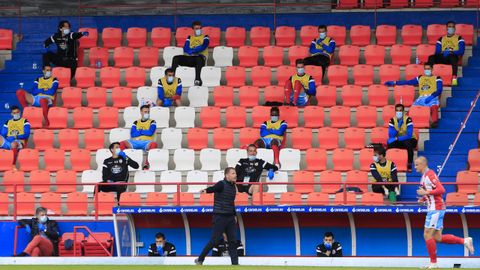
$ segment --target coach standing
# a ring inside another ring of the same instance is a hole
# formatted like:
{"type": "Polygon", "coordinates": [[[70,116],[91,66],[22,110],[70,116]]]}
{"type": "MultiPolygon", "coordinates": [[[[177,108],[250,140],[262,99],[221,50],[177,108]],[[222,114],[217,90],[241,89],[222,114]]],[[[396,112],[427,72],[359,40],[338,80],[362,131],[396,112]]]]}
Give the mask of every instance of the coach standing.
{"type": "Polygon", "coordinates": [[[236,170],[232,167],[227,167],[225,170],[225,176],[224,180],[218,182],[213,186],[211,186],[201,191],[201,193],[214,193],[213,220],[213,226],[211,239],[203,249],[199,257],[195,260],[195,264],[202,265],[207,255],[220,241],[224,232],[226,233],[228,241],[228,247],[232,265],[238,265],[237,243],[236,234],[236,221],[235,217],[236,213],[234,201],[235,201],[236,193],[237,192],[235,184],[236,180],[236,170]]]}

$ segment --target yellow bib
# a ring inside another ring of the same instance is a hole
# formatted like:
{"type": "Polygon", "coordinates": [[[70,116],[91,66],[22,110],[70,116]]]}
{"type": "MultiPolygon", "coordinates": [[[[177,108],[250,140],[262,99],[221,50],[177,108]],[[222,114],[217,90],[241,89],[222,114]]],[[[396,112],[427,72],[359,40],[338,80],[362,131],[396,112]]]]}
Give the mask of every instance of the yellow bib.
{"type": "Polygon", "coordinates": [[[292,86],[294,86],[296,81],[300,81],[300,82],[305,90],[308,90],[309,88],[309,82],[311,78],[311,76],[307,74],[305,74],[302,76],[298,76],[298,74],[296,74],[291,77],[292,86]]]}
{"type": "Polygon", "coordinates": [[[452,37],[444,36],[441,39],[441,41],[442,51],[451,50],[455,51],[459,49],[459,36],[457,35],[450,36],[452,37]]]}
{"type": "MultiPolygon", "coordinates": [[[[401,127],[399,127],[398,119],[395,117],[393,117],[394,123],[394,127],[397,131],[398,133],[398,137],[406,135],[407,131],[407,120],[408,116],[404,115],[403,119],[403,123],[401,127]]],[[[416,139],[416,136],[414,132],[411,137],[416,139]]]]}
{"type": "Polygon", "coordinates": [[[7,124],[7,130],[8,128],[7,136],[16,136],[23,135],[24,133],[24,129],[25,119],[23,118],[20,119],[15,121],[16,120],[9,120],[7,124]]]}
{"type": "MultiPolygon", "coordinates": [[[[45,91],[49,90],[52,87],[54,78],[52,77],[46,79],[42,77],[41,76],[38,80],[38,89],[45,91]]],[[[41,93],[37,95],[43,96],[47,96],[53,98],[51,99],[55,98],[51,95],[43,94],[41,93]]]]}
{"type": "MultiPolygon", "coordinates": [[[[142,120],[137,120],[136,122],[136,126],[137,130],[149,130],[152,122],[154,121],[151,119],[148,120],[144,122],[140,121],[142,120]]],[[[143,135],[131,139],[136,140],[153,140],[154,138],[154,136],[148,136],[143,135]]]]}
{"type": "Polygon", "coordinates": [[[388,160],[387,159],[385,166],[381,166],[380,163],[374,163],[375,166],[377,171],[380,175],[383,180],[384,181],[388,182],[392,182],[391,171],[391,166],[392,162],[388,160]]]}
{"type": "Polygon", "coordinates": [[[174,76],[174,80],[172,84],[168,84],[167,82],[167,78],[165,77],[161,78],[161,80],[164,91],[164,97],[167,98],[174,98],[172,97],[176,94],[176,90],[178,85],[178,78],[174,76]]]}
{"type": "MultiPolygon", "coordinates": [[[[279,130],[283,122],[282,120],[279,120],[275,122],[270,121],[272,120],[267,120],[269,121],[266,121],[266,128],[269,129],[279,130]]],[[[281,141],[282,141],[284,137],[275,134],[271,134],[264,137],[267,138],[277,139],[281,141]]]]}
{"type": "MultiPolygon", "coordinates": [[[[330,58],[331,56],[332,55],[324,50],[323,49],[322,44],[326,45],[327,47],[329,44],[331,39],[330,37],[326,37],[319,45],[317,42],[318,39],[315,39],[315,45],[316,49],[321,50],[323,50],[323,53],[328,55],[330,58]]],[[[321,54],[319,53],[315,53],[317,54],[312,54],[314,55],[321,54]]]]}
{"type": "Polygon", "coordinates": [[[422,96],[429,96],[435,92],[436,92],[437,88],[437,82],[436,84],[437,76],[420,76],[419,81],[419,95],[422,96]]]}
{"type": "MultiPolygon", "coordinates": [[[[203,44],[205,35],[201,34],[203,35],[198,36],[192,35],[190,37],[190,48],[194,48],[203,44]]],[[[206,57],[208,57],[208,48],[207,48],[203,51],[199,53],[202,54],[206,57]]]]}

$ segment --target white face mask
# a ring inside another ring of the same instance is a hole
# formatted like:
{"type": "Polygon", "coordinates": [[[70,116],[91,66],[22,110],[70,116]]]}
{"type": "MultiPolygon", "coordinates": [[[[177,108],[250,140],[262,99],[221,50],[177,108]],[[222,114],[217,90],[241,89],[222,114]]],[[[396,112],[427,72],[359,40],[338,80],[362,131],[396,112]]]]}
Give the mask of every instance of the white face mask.
{"type": "Polygon", "coordinates": [[[39,219],[39,222],[43,224],[45,224],[47,221],[47,217],[45,214],[43,217],[42,215],[39,219]]]}
{"type": "Polygon", "coordinates": [[[118,155],[120,155],[118,154],[122,151],[121,150],[120,148],[116,148],[115,150],[115,154],[118,155]]]}
{"type": "Polygon", "coordinates": [[[70,33],[70,29],[63,29],[62,32],[64,35],[68,35],[70,33]]]}
{"type": "Polygon", "coordinates": [[[170,83],[172,83],[174,81],[174,77],[172,76],[168,76],[167,78],[167,82],[170,83]]]}
{"type": "Polygon", "coordinates": [[[19,114],[14,114],[12,115],[14,120],[19,120],[21,117],[21,115],[19,114]]]}
{"type": "Polygon", "coordinates": [[[324,39],[326,37],[326,33],[324,32],[320,33],[319,32],[319,37],[320,39],[324,39]]]}
{"type": "Polygon", "coordinates": [[[256,158],[256,156],[254,155],[249,155],[248,158],[250,161],[254,161],[256,158]]]}
{"type": "Polygon", "coordinates": [[[379,161],[379,157],[375,155],[374,157],[373,155],[373,161],[376,163],[380,162],[379,161]]]}
{"type": "Polygon", "coordinates": [[[430,70],[424,70],[425,77],[426,76],[431,76],[432,75],[432,71],[430,70]]]}
{"type": "Polygon", "coordinates": [[[279,116],[271,116],[271,121],[273,122],[277,122],[279,120],[279,116]]]}
{"type": "Polygon", "coordinates": [[[447,29],[447,33],[448,35],[452,35],[455,34],[455,28],[453,27],[448,27],[447,29]]]}
{"type": "Polygon", "coordinates": [[[202,30],[200,29],[196,29],[195,31],[195,35],[198,36],[200,36],[202,34],[202,30]]]}
{"type": "Polygon", "coordinates": [[[297,74],[300,75],[304,75],[305,73],[305,72],[304,68],[297,68],[297,74]]]}
{"type": "Polygon", "coordinates": [[[397,119],[402,119],[403,117],[403,112],[398,112],[397,110],[396,115],[397,119]]]}
{"type": "Polygon", "coordinates": [[[51,71],[46,71],[44,74],[45,78],[50,78],[51,76],[51,71]]]}
{"type": "Polygon", "coordinates": [[[150,113],[146,113],[143,115],[143,118],[144,120],[148,120],[150,115],[148,114],[150,113]]]}

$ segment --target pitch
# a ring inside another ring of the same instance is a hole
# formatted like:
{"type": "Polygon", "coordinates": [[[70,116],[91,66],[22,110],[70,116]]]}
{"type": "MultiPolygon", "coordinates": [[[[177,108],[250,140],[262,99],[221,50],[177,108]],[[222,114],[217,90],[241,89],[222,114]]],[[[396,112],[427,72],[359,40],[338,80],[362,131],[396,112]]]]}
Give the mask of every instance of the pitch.
{"type": "MultiPolygon", "coordinates": [[[[195,270],[193,269],[202,270],[229,270],[233,269],[238,270],[278,270],[287,268],[287,270],[309,270],[318,269],[341,270],[382,270],[395,270],[418,269],[420,268],[399,268],[377,267],[319,267],[303,266],[305,267],[297,266],[224,266],[210,266],[206,265],[202,266],[185,265],[169,266],[162,265],[150,266],[135,265],[133,268],[136,270],[146,270],[163,269],[168,270],[195,270]]],[[[132,269],[132,266],[122,265],[124,266],[114,265],[54,265],[45,265],[39,266],[29,265],[5,266],[0,266],[0,269],[19,270],[58,270],[62,269],[77,270],[108,270],[112,269],[119,270],[128,270],[132,269]]],[[[471,269],[476,269],[480,270],[480,268],[468,268],[471,269]]],[[[441,269],[452,269],[450,268],[438,268],[441,269]]]]}

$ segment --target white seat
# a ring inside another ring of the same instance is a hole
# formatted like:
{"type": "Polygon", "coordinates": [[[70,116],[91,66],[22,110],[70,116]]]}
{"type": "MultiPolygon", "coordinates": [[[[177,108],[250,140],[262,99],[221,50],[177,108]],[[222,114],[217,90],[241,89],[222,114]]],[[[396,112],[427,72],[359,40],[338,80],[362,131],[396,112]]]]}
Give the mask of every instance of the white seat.
{"type": "Polygon", "coordinates": [[[224,171],[222,170],[218,170],[220,171],[215,171],[212,176],[212,182],[215,183],[224,179],[224,171]]]}
{"type": "Polygon", "coordinates": [[[195,155],[195,151],[192,149],[181,148],[176,150],[175,149],[173,158],[175,165],[175,170],[178,171],[185,171],[194,170],[195,155]]]}
{"type": "Polygon", "coordinates": [[[175,76],[181,79],[182,83],[182,86],[187,87],[193,86],[194,85],[195,77],[195,68],[191,67],[180,66],[176,69],[175,74],[175,76]]]}
{"type": "Polygon", "coordinates": [[[218,149],[209,148],[205,148],[200,151],[201,170],[207,171],[211,171],[220,170],[221,168],[220,163],[221,165],[221,151],[218,149]]]}
{"type": "Polygon", "coordinates": [[[204,171],[194,170],[195,171],[190,171],[188,172],[186,177],[186,181],[189,185],[187,185],[187,192],[196,193],[200,192],[201,190],[206,188],[208,184],[191,185],[189,184],[192,183],[198,183],[202,182],[204,183],[208,182],[208,173],[204,171]]]}
{"type": "Polygon", "coordinates": [[[218,46],[213,49],[213,57],[215,65],[215,66],[219,67],[223,67],[232,66],[233,64],[233,48],[231,47],[222,46],[218,46]]]}
{"type": "Polygon", "coordinates": [[[271,164],[273,164],[274,160],[273,150],[272,149],[258,148],[257,151],[257,158],[262,159],[267,162],[271,164]]]}
{"type": "Polygon", "coordinates": [[[95,156],[95,160],[97,165],[97,170],[102,170],[104,160],[108,158],[112,157],[111,151],[108,149],[98,149],[96,152],[95,156]]]}
{"type": "Polygon", "coordinates": [[[125,149],[123,152],[130,158],[136,162],[138,163],[139,167],[136,169],[133,168],[129,166],[129,171],[130,171],[142,170],[143,164],[143,150],[137,149],[125,149]]]}
{"type": "Polygon", "coordinates": [[[204,107],[208,106],[209,92],[208,88],[205,86],[193,86],[188,89],[188,93],[189,105],[191,107],[204,107]]]}
{"type": "MultiPolygon", "coordinates": [[[[274,178],[271,180],[268,179],[268,176],[266,181],[271,182],[288,182],[288,173],[286,172],[280,171],[276,171],[275,174],[274,178]]],[[[268,185],[268,192],[271,193],[282,193],[287,192],[287,184],[283,185],[280,184],[276,185],[268,185]]]]}
{"type": "Polygon", "coordinates": [[[133,182],[136,183],[152,183],[152,185],[135,185],[135,192],[147,193],[148,192],[154,192],[155,190],[155,186],[153,185],[155,182],[155,173],[154,171],[144,170],[139,170],[141,171],[136,171],[134,177],[133,182]]]}
{"type": "Polygon", "coordinates": [[[230,167],[235,167],[239,160],[239,159],[243,158],[247,158],[247,150],[245,149],[236,148],[232,148],[227,150],[226,155],[227,166],[230,167]]]}
{"type": "Polygon", "coordinates": [[[184,52],[182,47],[168,46],[163,49],[163,56],[164,62],[166,67],[171,67],[172,65],[172,61],[174,56],[179,55],[183,55],[184,52]]]}
{"type": "Polygon", "coordinates": [[[281,170],[285,170],[289,171],[294,170],[300,170],[300,167],[301,153],[299,149],[285,148],[280,150],[280,154],[279,157],[281,166],[281,170]]]}
{"type": "MultiPolygon", "coordinates": [[[[93,183],[97,183],[102,182],[102,171],[100,170],[86,170],[82,172],[81,179],[81,183],[88,184],[93,183]]],[[[93,193],[94,191],[95,186],[93,185],[83,185],[83,187],[82,191],[84,192],[93,193]]]]}
{"type": "Polygon", "coordinates": [[[175,108],[174,117],[176,124],[176,128],[191,128],[195,127],[195,108],[191,107],[180,106],[182,107],[177,107],[175,108]]]}
{"type": "MultiPolygon", "coordinates": [[[[160,183],[169,183],[182,182],[182,177],[181,172],[169,170],[167,171],[162,171],[160,177],[160,183]]],[[[168,193],[176,193],[177,191],[177,186],[175,185],[161,185],[161,192],[168,193]]]]}
{"type": "Polygon", "coordinates": [[[203,68],[202,66],[201,74],[202,86],[211,87],[218,86],[220,85],[221,77],[221,68],[219,67],[204,66],[203,68]]]}
{"type": "Polygon", "coordinates": [[[153,87],[157,87],[159,79],[165,76],[165,70],[168,68],[166,67],[159,66],[151,68],[150,73],[150,79],[152,83],[151,86],[153,87]]]}
{"type": "Polygon", "coordinates": [[[156,87],[147,86],[143,86],[138,88],[137,93],[137,99],[139,106],[146,105],[155,106],[158,98],[158,94],[157,89],[156,87]]]}
{"type": "Polygon", "coordinates": [[[163,171],[168,170],[169,158],[169,150],[165,149],[152,149],[148,151],[147,161],[148,160],[150,166],[149,170],[154,171],[163,171]]]}
{"type": "Polygon", "coordinates": [[[151,107],[150,110],[150,118],[154,120],[155,120],[157,128],[165,128],[169,127],[170,109],[165,107],[155,106],[157,107],[151,107]]]}
{"type": "Polygon", "coordinates": [[[163,149],[177,149],[181,148],[182,142],[182,131],[181,129],[171,128],[166,128],[162,130],[161,136],[161,140],[163,145],[163,149]]]}
{"type": "Polygon", "coordinates": [[[125,128],[131,128],[133,124],[133,122],[141,118],[141,117],[140,109],[137,107],[130,106],[132,107],[127,107],[125,108],[123,113],[123,117],[125,124],[125,128]]]}
{"type": "Polygon", "coordinates": [[[128,140],[131,138],[130,133],[130,129],[126,128],[115,128],[110,130],[109,138],[109,142],[111,143],[116,142],[121,142],[127,140],[128,140]]]}

